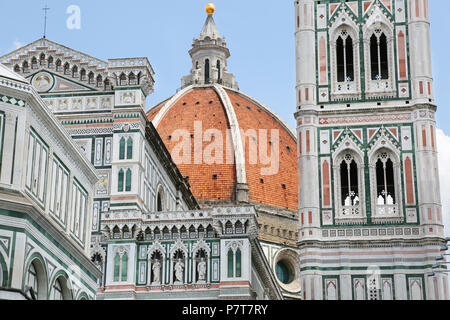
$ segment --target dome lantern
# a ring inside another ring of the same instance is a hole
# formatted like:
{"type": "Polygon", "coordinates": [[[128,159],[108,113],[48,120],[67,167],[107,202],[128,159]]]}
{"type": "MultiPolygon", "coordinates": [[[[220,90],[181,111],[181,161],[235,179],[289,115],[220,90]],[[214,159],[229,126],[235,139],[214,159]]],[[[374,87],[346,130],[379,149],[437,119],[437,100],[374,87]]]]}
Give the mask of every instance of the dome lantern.
{"type": "Polygon", "coordinates": [[[215,11],[215,7],[213,3],[209,2],[204,9],[208,15],[199,37],[193,41],[192,49],[189,52],[192,59],[192,68],[190,74],[182,78],[182,88],[192,85],[201,85],[218,84],[235,89],[239,89],[233,74],[227,72],[227,59],[231,56],[227,46],[225,38],[221,36],[213,17],[215,11]]]}

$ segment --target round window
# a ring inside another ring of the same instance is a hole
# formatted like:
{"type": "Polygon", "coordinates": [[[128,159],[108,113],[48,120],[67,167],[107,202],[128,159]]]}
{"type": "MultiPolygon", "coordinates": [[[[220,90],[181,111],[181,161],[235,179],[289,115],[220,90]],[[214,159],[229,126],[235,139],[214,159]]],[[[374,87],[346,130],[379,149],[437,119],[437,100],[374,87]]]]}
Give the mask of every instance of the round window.
{"type": "Polygon", "coordinates": [[[290,284],[293,280],[294,275],[290,266],[286,261],[282,260],[277,263],[276,268],[276,273],[277,277],[281,283],[286,284],[290,284]]]}

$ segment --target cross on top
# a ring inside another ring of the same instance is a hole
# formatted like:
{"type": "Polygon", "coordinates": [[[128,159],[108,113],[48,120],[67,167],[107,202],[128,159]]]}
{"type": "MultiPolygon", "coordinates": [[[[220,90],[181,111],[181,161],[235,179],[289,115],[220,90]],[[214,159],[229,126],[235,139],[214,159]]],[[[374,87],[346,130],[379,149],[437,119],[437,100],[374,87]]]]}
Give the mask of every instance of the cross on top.
{"type": "Polygon", "coordinates": [[[44,17],[44,31],[43,38],[46,38],[47,21],[47,12],[51,9],[46,5],[42,10],[45,12],[44,17]]]}

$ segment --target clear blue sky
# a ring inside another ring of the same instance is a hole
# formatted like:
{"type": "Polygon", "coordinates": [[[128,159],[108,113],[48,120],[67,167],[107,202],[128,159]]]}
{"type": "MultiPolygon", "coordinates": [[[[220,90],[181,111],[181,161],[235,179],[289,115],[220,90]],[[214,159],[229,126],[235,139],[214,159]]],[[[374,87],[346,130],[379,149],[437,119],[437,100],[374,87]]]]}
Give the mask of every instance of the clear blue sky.
{"type": "MultiPolygon", "coordinates": [[[[43,26],[43,8],[46,3],[49,7],[48,38],[64,45],[102,59],[144,56],[148,57],[156,72],[156,82],[155,93],[150,96],[148,105],[151,106],[173,94],[180,85],[180,78],[189,73],[191,62],[188,54],[193,38],[198,36],[206,17],[204,9],[207,0],[129,0],[125,1],[89,0],[32,0],[1,0],[0,5],[0,28],[1,32],[0,55],[8,53],[18,44],[27,44],[41,37],[43,26]],[[67,7],[74,4],[81,8],[81,30],[68,30],[65,22],[69,16],[66,12],[67,7]]],[[[269,106],[294,128],[295,93],[294,0],[215,0],[216,10],[215,19],[220,31],[226,38],[232,55],[229,61],[229,71],[235,74],[241,90],[269,106]]],[[[436,98],[438,106],[438,125],[450,136],[450,71],[450,20],[448,16],[450,9],[450,0],[430,0],[430,11],[432,26],[432,51],[436,98]]]]}

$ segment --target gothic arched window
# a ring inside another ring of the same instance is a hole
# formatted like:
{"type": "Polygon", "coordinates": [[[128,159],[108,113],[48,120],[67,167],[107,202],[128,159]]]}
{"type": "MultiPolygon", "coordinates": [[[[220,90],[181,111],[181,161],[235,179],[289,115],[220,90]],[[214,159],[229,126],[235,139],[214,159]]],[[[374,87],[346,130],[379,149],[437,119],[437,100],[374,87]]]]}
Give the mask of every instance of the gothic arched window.
{"type": "Polygon", "coordinates": [[[78,67],[76,66],[74,66],[72,70],[72,77],[74,78],[78,78],[78,67]]]}
{"type": "Polygon", "coordinates": [[[22,65],[23,74],[24,73],[29,73],[29,66],[27,61],[24,61],[22,65]]]}
{"type": "Polygon", "coordinates": [[[233,234],[233,225],[229,220],[225,225],[225,234],[233,234]]]}
{"type": "Polygon", "coordinates": [[[354,81],[354,61],[353,44],[353,40],[348,34],[346,30],[343,30],[338,38],[336,42],[337,76],[337,82],[349,82],[354,81]]]}
{"type": "Polygon", "coordinates": [[[127,169],[126,176],[126,183],[125,190],[126,192],[130,192],[131,191],[132,181],[132,173],[130,169],[127,169]]]}
{"type": "Polygon", "coordinates": [[[132,159],[133,155],[133,140],[130,136],[127,141],[127,158],[128,160],[132,159]]]}
{"type": "Polygon", "coordinates": [[[31,69],[37,69],[38,67],[38,62],[36,58],[37,57],[33,57],[31,61],[31,69]]]}
{"type": "Polygon", "coordinates": [[[161,232],[159,228],[157,226],[153,232],[154,234],[154,238],[158,240],[161,239],[161,232]]]}
{"type": "Polygon", "coordinates": [[[125,252],[122,257],[121,276],[121,280],[122,282],[126,282],[127,280],[127,274],[128,260],[128,256],[126,252],[125,252]]]}
{"type": "Polygon", "coordinates": [[[207,237],[211,238],[215,237],[215,232],[212,226],[210,225],[208,225],[207,230],[207,237]]]}
{"type": "Polygon", "coordinates": [[[137,83],[136,77],[132,71],[129,75],[129,85],[136,85],[137,83]]]}
{"type": "Polygon", "coordinates": [[[124,160],[125,158],[125,146],[126,142],[124,137],[123,136],[120,140],[119,147],[119,160],[124,160]]]}
{"type": "Polygon", "coordinates": [[[403,222],[402,199],[401,185],[402,181],[401,163],[399,159],[399,156],[395,150],[384,147],[371,156],[370,174],[372,183],[371,182],[372,205],[375,209],[372,213],[372,220],[374,221],[378,220],[382,222],[403,222]]]}
{"type": "Polygon", "coordinates": [[[81,81],[85,81],[86,79],[86,70],[84,69],[82,69],[80,73],[80,79],[81,81]]]}
{"type": "Polygon", "coordinates": [[[120,257],[119,253],[117,253],[114,259],[114,282],[118,282],[120,278],[120,257]]]}
{"type": "Polygon", "coordinates": [[[236,254],[236,270],[235,277],[240,278],[242,275],[242,254],[240,249],[237,249],[236,254]]]}
{"type": "Polygon", "coordinates": [[[357,206],[360,204],[359,191],[358,166],[356,162],[351,154],[347,154],[344,159],[341,163],[340,167],[341,187],[341,202],[342,206],[347,207],[357,206]]]}
{"type": "Polygon", "coordinates": [[[142,72],[139,72],[137,76],[137,83],[138,85],[141,84],[142,74],[142,72]]]}
{"type": "Polygon", "coordinates": [[[94,84],[94,81],[95,77],[93,72],[90,72],[88,76],[88,83],[90,84],[94,84]]]}
{"type": "Polygon", "coordinates": [[[58,279],[57,279],[54,284],[53,287],[53,300],[57,301],[62,300],[64,300],[63,295],[63,291],[61,283],[62,282],[58,279]]]}
{"type": "Polygon", "coordinates": [[[56,62],[56,71],[58,72],[62,71],[61,70],[62,63],[61,60],[58,59],[56,62]]]}
{"type": "Polygon", "coordinates": [[[205,82],[206,84],[210,83],[210,61],[211,60],[207,59],[205,61],[205,82]]]}
{"type": "Polygon", "coordinates": [[[104,89],[107,90],[111,90],[112,88],[111,83],[109,79],[105,79],[104,84],[104,89]]]}
{"type": "Polygon", "coordinates": [[[356,150],[357,146],[354,145],[355,149],[347,149],[339,152],[337,157],[333,161],[334,165],[333,166],[335,189],[334,197],[337,208],[335,218],[339,223],[350,220],[354,222],[362,223],[366,221],[365,214],[364,197],[365,199],[364,181],[365,181],[363,156],[356,150]]]}
{"type": "Polygon", "coordinates": [[[234,276],[234,254],[232,249],[230,248],[228,252],[228,275],[227,273],[228,278],[233,278],[234,276]]]}
{"type": "Polygon", "coordinates": [[[122,73],[119,78],[119,84],[120,86],[124,86],[127,85],[127,78],[125,74],[123,73],[122,73]]]}
{"type": "Polygon", "coordinates": [[[389,78],[388,53],[387,37],[380,29],[376,29],[374,33],[370,39],[370,53],[371,75],[371,80],[384,80],[389,78]]]}
{"type": "Polygon", "coordinates": [[[97,87],[102,87],[103,83],[103,80],[101,75],[98,75],[97,78],[97,87]]]}
{"type": "Polygon", "coordinates": [[[118,179],[118,192],[123,192],[124,188],[124,172],[122,168],[119,172],[118,179]]]}
{"type": "Polygon", "coordinates": [[[383,152],[378,156],[378,160],[376,163],[376,174],[377,196],[377,205],[395,205],[396,203],[395,183],[394,170],[394,164],[387,152],[383,152]]]}
{"type": "Polygon", "coordinates": [[[40,66],[45,66],[45,58],[46,58],[44,53],[43,52],[40,56],[40,66]]]}
{"type": "Polygon", "coordinates": [[[157,212],[161,212],[164,211],[164,200],[163,191],[161,189],[158,191],[157,200],[157,212]]]}
{"type": "Polygon", "coordinates": [[[34,263],[31,263],[28,269],[28,275],[27,273],[28,279],[27,283],[28,287],[32,288],[36,297],[40,296],[39,295],[39,285],[38,276],[35,265],[34,263]]]}
{"type": "Polygon", "coordinates": [[[176,239],[175,240],[179,238],[179,233],[177,228],[175,227],[173,227],[171,231],[172,239],[176,239]]]}
{"type": "Polygon", "coordinates": [[[118,252],[117,252],[114,258],[114,263],[113,276],[114,282],[126,282],[127,280],[128,270],[128,256],[127,252],[123,252],[122,254],[118,252]]]}
{"type": "Polygon", "coordinates": [[[70,73],[70,67],[69,63],[66,63],[64,66],[64,73],[65,75],[69,75],[70,73]]]}

